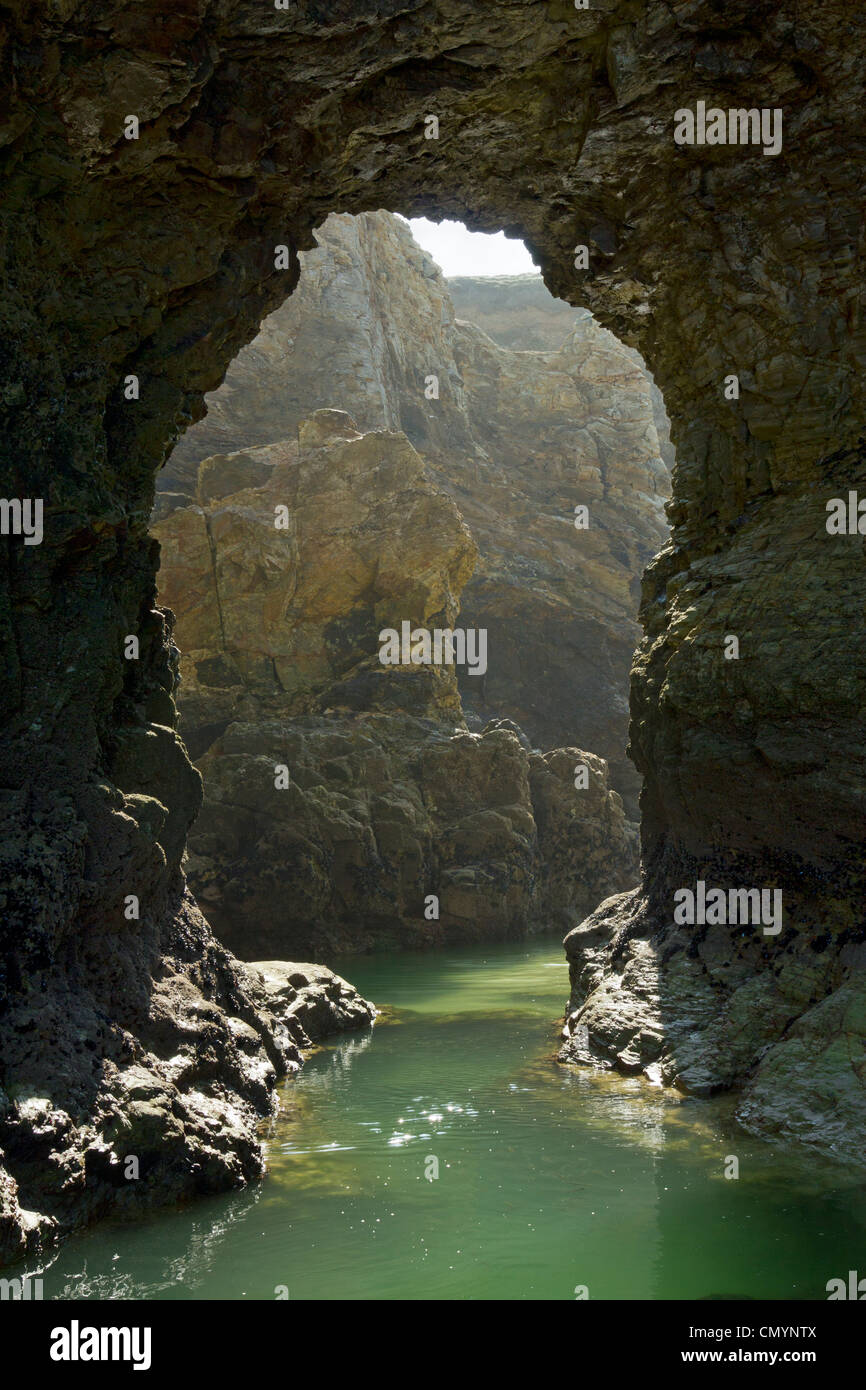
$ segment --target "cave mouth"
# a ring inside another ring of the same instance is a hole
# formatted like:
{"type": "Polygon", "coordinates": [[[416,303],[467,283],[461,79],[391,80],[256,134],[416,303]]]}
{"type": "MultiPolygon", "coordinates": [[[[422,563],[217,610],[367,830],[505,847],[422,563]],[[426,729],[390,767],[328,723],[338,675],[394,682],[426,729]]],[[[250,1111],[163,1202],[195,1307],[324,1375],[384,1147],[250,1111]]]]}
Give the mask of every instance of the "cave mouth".
{"type": "Polygon", "coordinates": [[[673,454],[662,397],[640,357],[582,310],[551,296],[524,243],[502,232],[481,234],[451,220],[412,219],[381,211],[328,216],[302,260],[297,287],[233,361],[204,418],[181,439],[160,475],[152,527],[162,549],[158,599],[176,614],[175,640],[181,651],[180,731],[204,778],[204,806],[189,834],[188,880],[219,937],[245,960],[547,931],[564,934],[609,894],[635,885],[638,875],[639,777],[626,754],[629,670],[637,643],[641,572],[667,540],[665,512],[673,454]],[[457,642],[484,644],[452,663],[425,652],[422,635],[453,631],[457,642]],[[510,746],[507,776],[497,781],[495,735],[510,746]],[[399,659],[384,660],[382,633],[400,634],[399,659]],[[369,780],[367,759],[382,764],[387,791],[369,780]],[[357,842],[338,826],[349,815],[357,842]]]}
{"type": "MultiPolygon", "coordinates": [[[[4,173],[3,443],[7,499],[46,498],[44,544],[7,536],[0,582],[13,617],[2,616],[4,865],[13,884],[3,930],[0,1258],[114,1207],[179,1198],[257,1175],[263,1161],[254,1122],[268,1107],[281,1038],[249,979],[218,946],[184,883],[180,864],[202,791],[172,724],[174,673],[169,621],[154,607],[157,548],[147,530],[154,476],[178,422],[194,419],[231,359],[296,283],[298,260],[327,212],[386,206],[421,215],[459,215],[481,230],[519,228],[553,293],[583,303],[625,342],[637,342],[666,393],[678,447],[672,540],[643,581],[644,638],[632,671],[630,737],[642,787],[643,888],[592,926],[588,952],[572,950],[573,977],[594,980],[588,1017],[606,1065],[655,1066],[694,1094],[740,1087],[738,1113],[753,1132],[863,1159],[865,1110],[851,1064],[864,1045],[862,921],[866,663],[862,534],[828,532],[826,504],[865,492],[863,317],[857,310],[861,265],[864,6],[852,4],[751,6],[515,4],[508,7],[368,4],[245,6],[180,14],[169,26],[151,9],[10,11],[8,100],[0,113],[4,173]],[[670,930],[674,892],[711,876],[727,887],[784,888],[786,928],[775,938],[670,930]],[[679,144],[677,111],[784,108],[784,148],[768,159],[760,148],[679,144]],[[116,1184],[124,1154],[139,1145],[151,1155],[145,1183],[116,1184]],[[643,989],[649,937],[657,941],[659,990],[643,989]],[[609,981],[624,1005],[613,1018],[604,1005],[609,981]],[[728,635],[739,635],[744,659],[727,660],[728,635]],[[575,272],[574,247],[586,250],[589,272],[575,272]]],[[[379,853],[397,854],[410,883],[426,860],[405,838],[417,812],[409,795],[377,824],[379,853]]],[[[354,756],[387,788],[388,761],[373,735],[360,748],[331,738],[332,778],[352,779],[354,756]]],[[[348,835],[306,875],[315,908],[334,871],[363,877],[348,835]]],[[[313,801],[319,762],[300,734],[285,760],[309,771],[281,795],[313,801]]],[[[286,822],[273,846],[272,898],[294,891],[281,869],[299,851],[286,822]]],[[[279,653],[258,669],[264,689],[291,676],[279,653]]],[[[438,745],[423,765],[445,796],[451,786],[438,745]]],[[[221,552],[217,527],[199,536],[204,560],[221,552]]],[[[359,464],[364,445],[347,439],[347,463],[359,464]]],[[[452,884],[474,902],[471,872],[452,884]]],[[[509,766],[515,740],[493,736],[509,766]]],[[[472,829],[500,833],[499,814],[472,829]]]]}

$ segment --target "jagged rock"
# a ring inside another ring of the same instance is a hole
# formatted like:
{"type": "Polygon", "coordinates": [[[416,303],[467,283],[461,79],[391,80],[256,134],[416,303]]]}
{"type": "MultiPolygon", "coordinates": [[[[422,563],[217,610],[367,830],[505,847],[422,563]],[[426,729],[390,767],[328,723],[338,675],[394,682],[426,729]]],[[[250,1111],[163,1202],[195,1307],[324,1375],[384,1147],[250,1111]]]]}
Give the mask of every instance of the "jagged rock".
{"type": "MultiPolygon", "coordinates": [[[[302,276],[295,294],[263,324],[259,335],[234,361],[221,388],[208,398],[208,415],[183,438],[160,477],[161,489],[191,488],[205,504],[215,471],[228,492],[263,480],[251,470],[267,467],[261,447],[296,437],[308,412],[342,405],[364,430],[403,430],[427,465],[430,478],[456,503],[481,553],[460,600],[464,623],[490,633],[491,659],[485,679],[459,678],[464,709],[476,729],[496,715],[512,717],[541,748],[575,743],[604,755],[632,818],[636,819],[639,778],[626,756],[628,671],[640,635],[636,620],[640,573],[669,534],[662,510],[670,485],[662,454],[669,442],[661,398],[635,352],[621,345],[589,315],[553,300],[538,276],[494,281],[497,294],[534,305],[529,324],[552,319],[560,325],[550,351],[512,350],[456,314],[449,283],[400,218],[379,211],[358,217],[330,216],[317,233],[319,247],[302,255],[302,276]],[[590,530],[575,529],[575,506],[590,509],[590,530]],[[438,377],[440,399],[425,399],[430,372],[438,377]]],[[[472,297],[500,327],[493,291],[476,287],[472,297]]],[[[175,583],[162,596],[174,607],[175,583]]]]}
{"type": "Polygon", "coordinates": [[[382,431],[360,435],[347,413],[321,409],[298,426],[299,444],[285,443],[202,461],[197,505],[176,511],[153,528],[163,547],[162,596],[175,607],[181,649],[181,729],[204,777],[205,803],[189,839],[188,877],[221,940],[244,959],[491,938],[572,926],[610,890],[631,885],[637,877],[637,843],[603,759],[574,747],[540,755],[511,720],[495,720],[481,734],[465,728],[454,667],[383,667],[378,659],[381,628],[455,626],[460,595],[475,562],[475,546],[451,499],[436,488],[404,435],[382,431]],[[248,463],[263,469],[261,486],[226,493],[249,478],[248,463]],[[274,529],[275,505],[288,504],[290,528],[274,529]],[[587,785],[575,788],[576,765],[585,767],[587,785]],[[424,912],[431,894],[438,900],[435,918],[424,912]],[[288,785],[278,785],[277,768],[287,768],[288,785]]]}
{"type": "Polygon", "coordinates": [[[492,729],[481,736],[401,715],[374,714],[231,725],[200,762],[208,794],[190,844],[189,878],[221,939],[245,959],[265,951],[320,953],[387,946],[402,947],[519,935],[572,926],[610,888],[635,882],[637,837],[608,783],[604,761],[575,749],[529,755],[511,731],[492,729]],[[277,790],[273,781],[277,759],[292,769],[290,786],[277,790]],[[575,791],[572,774],[578,761],[589,767],[589,788],[575,791]],[[438,897],[438,918],[424,916],[428,895],[438,897]]]}
{"type": "Polygon", "coordinates": [[[374,1006],[363,999],[352,985],[325,967],[307,963],[301,964],[278,961],[256,961],[248,968],[261,978],[270,1010],[297,1038],[300,1046],[309,1046],[335,1034],[357,1029],[373,1022],[377,1012],[374,1006]]]}
{"type": "Polygon", "coordinates": [[[739,1087],[736,1116],[746,1128],[767,1137],[798,1141],[859,1164],[866,1141],[866,1019],[862,946],[841,945],[823,925],[800,921],[785,928],[778,940],[762,935],[760,927],[678,926],[655,913],[640,889],[608,900],[566,937],[572,990],[559,1060],[636,1072],[699,1097],[739,1087]]]}
{"type": "Polygon", "coordinates": [[[449,293],[457,318],[480,328],[500,346],[516,351],[557,351],[572,333],[577,323],[589,319],[588,312],[554,298],[546,287],[541,275],[521,274],[493,276],[446,276],[449,293]]]}
{"type": "Polygon", "coordinates": [[[509,352],[499,348],[477,327],[459,324],[457,355],[473,437],[484,442],[469,465],[442,450],[430,450],[437,482],[452,493],[479,547],[479,562],[463,596],[460,610],[466,623],[487,628],[495,659],[479,692],[477,682],[461,677],[460,690],[468,716],[484,720],[493,710],[514,718],[541,747],[576,742],[605,756],[613,779],[636,819],[639,779],[626,755],[628,673],[639,633],[634,621],[639,574],[668,533],[662,509],[668,491],[647,376],[615,339],[591,320],[581,322],[556,353],[509,352]],[[589,529],[576,529],[576,507],[588,507],[589,529]]]}
{"type": "MultiPolygon", "coordinates": [[[[71,992],[64,1001],[65,1019],[38,1001],[17,1008],[9,1022],[22,1050],[4,1105],[5,1161],[17,1176],[1,1188],[0,1226],[6,1259],[37,1251],[70,1226],[114,1210],[132,1217],[152,1206],[221,1190],[265,1171],[256,1136],[256,1117],[274,1110],[273,1089],[278,1075],[297,1070],[313,1040],[368,1023],[376,1012],[350,986],[323,968],[268,962],[267,978],[246,969],[212,940],[206,923],[188,896],[178,909],[187,929],[182,958],[165,962],[149,999],[128,1000],[125,1028],[94,1015],[88,1001],[71,992]],[[291,1008],[272,991],[281,971],[290,973],[297,992],[291,1008]],[[47,1065],[33,1044],[44,1034],[56,1039],[53,1057],[47,1065]],[[19,1210],[21,1189],[38,1205],[36,1213],[19,1210]],[[106,1054],[98,1070],[94,1062],[97,1038],[106,1054]]],[[[118,988],[129,983],[130,972],[117,952],[118,988]]]]}
{"type": "MultiPolygon", "coordinates": [[[[587,310],[575,308],[551,295],[539,274],[483,277],[447,277],[446,281],[457,317],[479,327],[501,346],[518,351],[538,350],[557,351],[574,335],[585,340],[593,348],[599,327],[587,310]]],[[[660,455],[669,470],[675,465],[675,451],[670,436],[670,426],[661,391],[648,374],[639,354],[615,340],[617,346],[647,377],[660,455]]]]}
{"type": "MultiPolygon", "coordinates": [[[[5,1159],[28,1206],[50,1218],[34,1235],[44,1238],[117,1207],[131,1214],[156,1204],[222,1188],[261,1171],[253,1120],[270,1109],[275,1077],[299,1056],[245,992],[239,966],[214,941],[200,913],[189,895],[171,905],[184,929],[173,954],[164,953],[158,978],[146,992],[135,985],[136,958],[120,929],[102,967],[115,988],[111,999],[97,1002],[80,988],[55,998],[36,991],[21,996],[6,1018],[6,1087],[9,1102],[3,1122],[5,1159]],[[125,1170],[125,1159],[135,1156],[139,1168],[132,1179],[125,1170]],[[51,1038],[50,1053],[39,1047],[40,1038],[51,1038]]],[[[153,958],[157,944],[148,914],[138,928],[136,948],[153,958]]]]}
{"type": "Polygon", "coordinates": [[[379,631],[410,621],[414,627],[453,628],[458,596],[475,563],[476,547],[453,502],[428,479],[421,459],[402,434],[382,431],[360,435],[347,414],[323,409],[302,425],[302,438],[203,462],[197,505],[176,510],[153,528],[162,548],[160,592],[176,614],[182,636],[182,733],[194,756],[199,756],[229,721],[319,711],[332,707],[349,709],[404,708],[419,715],[460,721],[461,709],[454,666],[406,669],[379,663],[379,631]],[[285,527],[275,526],[278,508],[285,509],[285,527]]]}

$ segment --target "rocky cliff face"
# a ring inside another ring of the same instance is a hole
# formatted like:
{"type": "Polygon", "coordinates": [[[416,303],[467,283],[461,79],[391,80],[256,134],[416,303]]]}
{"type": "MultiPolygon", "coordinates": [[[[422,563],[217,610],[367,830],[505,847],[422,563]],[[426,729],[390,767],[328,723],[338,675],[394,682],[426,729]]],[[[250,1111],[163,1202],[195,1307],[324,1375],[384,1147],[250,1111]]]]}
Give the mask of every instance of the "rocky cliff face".
{"type": "MultiPolygon", "coordinates": [[[[573,927],[603,896],[637,881],[636,829],[628,824],[603,760],[574,746],[534,754],[520,728],[496,719],[479,734],[466,729],[455,665],[381,665],[379,635],[383,629],[457,627],[458,606],[478,554],[454,501],[436,485],[404,434],[382,431],[361,434],[343,411],[323,410],[300,422],[296,440],[203,460],[194,504],[177,507],[153,528],[162,548],[161,595],[176,614],[181,648],[181,729],[204,777],[205,802],[189,838],[188,879],[221,939],[244,957],[462,941],[573,927]],[[287,508],[287,527],[274,526],[280,506],[287,508]]],[[[487,659],[495,661],[495,634],[488,635],[487,659]]]]}
{"type": "MultiPolygon", "coordinates": [[[[533,305],[527,334],[539,338],[541,322],[561,325],[556,351],[518,351],[501,346],[473,324],[458,320],[448,284],[401,219],[380,211],[355,218],[332,215],[318,232],[319,248],[303,255],[300,286],[232,365],[223,386],[208,399],[208,416],[185,435],[160,478],[160,505],[166,509],[196,491],[195,468],[206,457],[292,438],[307,412],[332,405],[349,411],[363,429],[403,429],[444,493],[454,499],[479,549],[478,563],[462,594],[462,623],[489,632],[490,664],[483,681],[461,676],[460,692],[469,721],[477,730],[495,716],[519,723],[536,746],[548,748],[575,743],[608,759],[612,780],[636,819],[639,779],[626,755],[628,672],[639,635],[636,619],[640,573],[668,536],[662,508],[670,489],[656,427],[655,389],[636,357],[591,319],[553,300],[538,277],[515,277],[519,302],[533,305]],[[575,508],[586,506],[588,530],[575,529],[575,508]]],[[[499,323],[506,283],[498,296],[476,289],[473,297],[499,323]]]]}
{"type": "Polygon", "coordinates": [[[446,281],[457,318],[481,328],[499,345],[517,351],[557,351],[572,333],[578,322],[585,323],[590,317],[587,311],[554,298],[545,285],[541,275],[523,274],[504,276],[448,276],[446,281]]]}
{"type": "Polygon", "coordinates": [[[379,632],[407,620],[416,628],[454,627],[458,598],[476,562],[476,545],[452,500],[429,480],[420,457],[401,433],[384,431],[361,434],[348,413],[321,410],[301,424],[294,439],[203,461],[195,505],[175,509],[153,527],[161,547],[160,591],[183,629],[182,725],[185,738],[198,756],[230,720],[321,711],[335,705],[359,709],[396,707],[433,718],[460,720],[461,711],[454,666],[431,665],[408,670],[379,663],[379,632]]]}
{"type": "Polygon", "coordinates": [[[297,283],[297,258],[329,213],[384,208],[446,216],[525,237],[552,293],[581,304],[644,357],[665,396],[677,450],[669,543],[645,580],[641,655],[632,680],[631,743],[642,776],[644,881],[627,928],[599,967],[614,980],[626,949],[647,948],[663,1024],[683,997],[672,981],[680,970],[709,1003],[694,1032],[737,1015],[732,988],[712,975],[691,934],[670,932],[674,891],[704,877],[726,886],[781,887],[788,907],[784,935],[757,944],[752,991],[736,1004],[753,1019],[785,970],[823,961],[809,996],[787,989],[771,1052],[726,1059],[718,1084],[750,1084],[744,1118],[754,1129],[801,1135],[798,1052],[823,1056],[816,1114],[843,1109],[864,1037],[862,943],[866,658],[860,636],[866,585],[861,535],[826,532],[826,501],[866,488],[860,252],[866,17],[856,0],[733,0],[729,3],[604,0],[583,12],[562,0],[523,0],[495,9],[458,0],[351,1],[279,11],[240,3],[130,6],[107,0],[76,10],[37,2],[12,6],[2,44],[2,423],[0,453],[4,499],[44,499],[45,532],[37,546],[10,531],[0,554],[3,844],[2,1013],[2,1251],[20,1250],[68,1191],[63,1154],[77,1154],[78,1193],[63,1221],[80,1220],[102,1147],[94,1116],[124,1128],[134,1100],[111,1080],[133,1052],[153,1078],[185,1047],[191,1085],[166,1080],[177,1120],[172,1159],[185,1191],[196,1191],[202,1086],[219,1092],[240,1138],[208,1170],[213,1186],[259,1169],[253,1114],[267,1105],[267,1075],[232,1037],[231,1019],[247,1020],[267,1053],[268,1031],[240,970],[218,947],[183,889],[178,845],[195,811],[198,780],[172,730],[173,650],[167,618],[155,606],[156,547],[148,533],[155,472],[238,351],[297,283]],[[784,117],[784,148],[674,143],[674,113],[701,100],[726,109],[777,108],[784,117]],[[740,636],[740,658],[725,660],[727,635],[740,636]],[[127,895],[139,896],[139,919],[122,915],[127,895]],[[587,248],[588,270],[575,269],[575,246],[587,248]],[[127,635],[139,638],[139,659],[125,656],[127,635]],[[432,107],[440,139],[424,138],[432,107]]]}
{"type": "MultiPolygon", "coordinates": [[[[587,310],[575,308],[550,294],[540,275],[448,277],[446,282],[457,317],[481,328],[499,345],[518,351],[538,350],[557,351],[578,327],[592,344],[597,327],[587,310]]],[[[675,463],[675,452],[670,436],[670,425],[661,391],[649,376],[653,416],[661,456],[669,470],[675,463]]],[[[646,369],[638,353],[614,339],[617,349],[642,369],[646,369]]]]}

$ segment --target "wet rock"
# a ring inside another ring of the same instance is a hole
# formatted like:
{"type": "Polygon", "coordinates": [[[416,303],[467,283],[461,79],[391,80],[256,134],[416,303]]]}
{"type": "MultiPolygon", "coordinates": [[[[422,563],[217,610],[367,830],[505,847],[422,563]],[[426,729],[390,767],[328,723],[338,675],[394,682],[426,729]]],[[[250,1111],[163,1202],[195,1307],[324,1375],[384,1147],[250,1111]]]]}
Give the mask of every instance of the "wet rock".
{"type": "Polygon", "coordinates": [[[565,938],[572,989],[560,1061],[637,1072],[697,1097],[737,1089],[736,1117],[748,1130],[770,1139],[801,1142],[853,1162],[861,1163],[866,1134],[866,1048],[863,1006],[863,973],[859,960],[811,922],[795,917],[776,949],[758,929],[682,927],[654,912],[640,889],[608,900],[565,938]]]}

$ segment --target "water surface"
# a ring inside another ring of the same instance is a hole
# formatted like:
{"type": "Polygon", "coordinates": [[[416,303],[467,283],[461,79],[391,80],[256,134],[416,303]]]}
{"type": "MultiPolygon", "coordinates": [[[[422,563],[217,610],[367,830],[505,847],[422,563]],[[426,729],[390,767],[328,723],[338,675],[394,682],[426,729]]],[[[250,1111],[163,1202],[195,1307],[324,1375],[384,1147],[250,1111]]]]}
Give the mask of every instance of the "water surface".
{"type": "Polygon", "coordinates": [[[636,1080],[559,1067],[553,1059],[568,984],[558,939],[330,962],[387,1013],[375,1027],[322,1048],[281,1091],[285,1113],[269,1130],[269,1179],[253,1188],[132,1225],[104,1225],[66,1245],[44,1275],[44,1297],[190,1299],[467,1299],[574,1299],[584,1286],[592,1299],[676,1299],[726,1296],[759,1299],[826,1299],[826,1280],[866,1266],[866,1197],[858,1174],[816,1157],[797,1157],[745,1136],[731,1120],[726,1102],[679,1099],[636,1080]],[[729,1155],[739,1158],[739,1179],[723,1176],[729,1155]]]}

